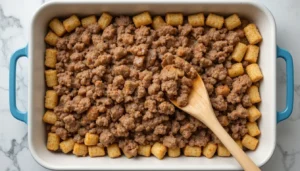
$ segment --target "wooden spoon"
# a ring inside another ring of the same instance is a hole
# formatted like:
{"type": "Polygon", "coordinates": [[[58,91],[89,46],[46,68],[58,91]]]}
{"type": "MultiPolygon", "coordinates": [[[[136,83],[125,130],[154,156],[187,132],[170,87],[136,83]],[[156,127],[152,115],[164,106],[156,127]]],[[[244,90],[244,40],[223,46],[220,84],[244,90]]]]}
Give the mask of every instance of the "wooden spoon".
{"type": "MultiPolygon", "coordinates": [[[[176,100],[170,100],[175,106],[194,117],[206,125],[221,141],[230,152],[240,164],[244,169],[246,171],[261,171],[255,164],[237,144],[225,130],[221,125],[217,119],[214,113],[207,91],[205,86],[199,74],[193,81],[193,87],[189,96],[189,102],[187,106],[183,107],[179,106],[176,100]]],[[[175,57],[177,61],[179,57],[175,57]]],[[[184,60],[181,57],[180,60],[184,60]]],[[[172,67],[171,65],[167,67],[172,67]]],[[[172,68],[176,70],[178,69],[172,68]]]]}

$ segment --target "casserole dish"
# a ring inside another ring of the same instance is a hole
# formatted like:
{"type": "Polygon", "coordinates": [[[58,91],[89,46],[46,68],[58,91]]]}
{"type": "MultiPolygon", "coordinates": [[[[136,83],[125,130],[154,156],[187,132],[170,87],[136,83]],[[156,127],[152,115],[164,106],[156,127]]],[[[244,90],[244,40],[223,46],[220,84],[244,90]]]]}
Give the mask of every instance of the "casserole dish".
{"type": "Polygon", "coordinates": [[[10,104],[11,112],[14,117],[28,124],[28,138],[30,151],[37,162],[46,167],[51,169],[68,170],[135,170],[153,170],[157,169],[162,170],[223,170],[242,169],[233,157],[226,158],[216,157],[212,159],[208,159],[204,157],[196,158],[190,158],[182,156],[178,158],[166,158],[163,160],[158,160],[153,157],[148,158],[140,157],[130,160],[125,157],[114,159],[108,157],[96,158],[79,158],[72,155],[53,153],[46,149],[46,133],[42,119],[44,111],[44,97],[45,93],[44,70],[44,54],[45,48],[44,37],[47,32],[47,24],[53,17],[68,16],[75,13],[81,15],[99,14],[106,11],[114,15],[131,15],[139,13],[143,11],[148,11],[154,15],[163,15],[167,12],[181,12],[186,15],[201,12],[207,13],[212,12],[224,15],[228,15],[233,13],[237,13],[242,17],[246,18],[253,22],[257,25],[264,40],[260,46],[260,51],[259,64],[264,75],[264,79],[261,84],[260,88],[261,96],[263,100],[259,107],[262,115],[259,125],[262,134],[260,138],[260,143],[256,151],[247,153],[258,166],[262,166],[272,155],[275,147],[276,137],[276,123],[289,117],[292,111],[293,105],[293,67],[291,55],[286,51],[276,47],[275,26],[274,20],[270,12],[264,7],[258,3],[251,1],[229,1],[225,2],[216,0],[210,1],[164,1],[163,3],[157,0],[144,2],[134,1],[123,2],[121,1],[104,1],[100,2],[92,1],[60,2],[52,2],[44,4],[35,14],[31,24],[31,30],[29,44],[28,46],[15,52],[11,58],[10,69],[10,104]],[[15,72],[16,62],[22,56],[29,56],[29,72],[28,113],[22,113],[16,108],[15,91],[15,72]],[[276,114],[276,56],[284,58],[287,62],[287,106],[285,110],[276,114]]]}

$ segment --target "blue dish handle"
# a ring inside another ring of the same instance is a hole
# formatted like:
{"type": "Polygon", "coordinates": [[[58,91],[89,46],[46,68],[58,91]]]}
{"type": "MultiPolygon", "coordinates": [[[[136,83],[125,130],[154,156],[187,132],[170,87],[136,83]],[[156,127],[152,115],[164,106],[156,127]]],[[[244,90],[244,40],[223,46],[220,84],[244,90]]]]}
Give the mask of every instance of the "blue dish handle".
{"type": "Polygon", "coordinates": [[[13,116],[14,117],[19,120],[27,124],[27,112],[22,112],[19,110],[18,109],[16,105],[16,66],[17,62],[20,57],[28,57],[28,52],[27,54],[28,48],[28,44],[27,46],[23,48],[16,51],[12,56],[10,60],[9,77],[9,100],[10,110],[13,116]]]}
{"type": "Polygon", "coordinates": [[[285,60],[286,64],[286,78],[287,82],[286,89],[286,106],[284,110],[279,112],[277,112],[277,123],[278,123],[288,118],[289,118],[292,113],[293,109],[294,97],[294,71],[293,60],[291,54],[287,51],[277,46],[277,58],[281,58],[285,60]]]}

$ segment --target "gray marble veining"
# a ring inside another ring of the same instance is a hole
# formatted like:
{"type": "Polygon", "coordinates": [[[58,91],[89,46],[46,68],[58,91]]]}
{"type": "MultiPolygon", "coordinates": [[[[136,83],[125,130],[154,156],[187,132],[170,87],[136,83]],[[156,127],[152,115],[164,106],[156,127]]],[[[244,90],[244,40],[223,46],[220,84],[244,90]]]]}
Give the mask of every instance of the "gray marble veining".
{"type": "MultiPolygon", "coordinates": [[[[18,153],[24,149],[24,148],[28,148],[27,145],[27,133],[22,139],[22,141],[20,143],[16,142],[16,140],[15,139],[11,140],[11,146],[9,150],[8,151],[4,151],[0,146],[0,152],[2,153],[11,160],[13,161],[13,165],[18,171],[22,170],[21,169],[18,162],[17,157],[18,153]]],[[[9,168],[8,169],[9,171],[9,168]]]]}

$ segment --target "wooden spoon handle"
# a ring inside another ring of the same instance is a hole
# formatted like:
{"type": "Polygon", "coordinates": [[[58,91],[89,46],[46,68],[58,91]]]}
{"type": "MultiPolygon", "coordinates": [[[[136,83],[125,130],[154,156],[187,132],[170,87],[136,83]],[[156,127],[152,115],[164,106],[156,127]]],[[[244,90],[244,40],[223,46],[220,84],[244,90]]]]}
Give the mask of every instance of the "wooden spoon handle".
{"type": "Polygon", "coordinates": [[[255,164],[246,154],[237,144],[225,130],[220,124],[217,119],[213,118],[206,122],[206,124],[214,133],[221,141],[224,145],[230,152],[240,164],[244,169],[246,171],[260,171],[260,167],[259,169],[255,164]]]}

